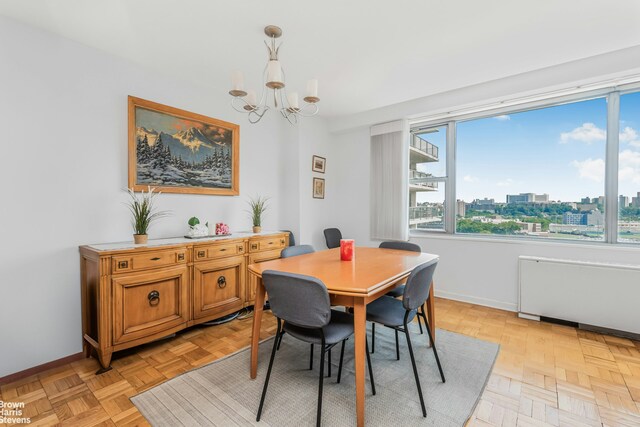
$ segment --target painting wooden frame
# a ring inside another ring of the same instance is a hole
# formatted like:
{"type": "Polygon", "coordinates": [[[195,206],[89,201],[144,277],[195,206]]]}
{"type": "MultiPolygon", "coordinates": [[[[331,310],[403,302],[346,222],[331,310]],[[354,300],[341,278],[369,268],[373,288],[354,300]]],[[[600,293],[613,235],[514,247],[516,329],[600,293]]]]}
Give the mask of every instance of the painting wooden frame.
{"type": "Polygon", "coordinates": [[[313,198],[318,199],[324,199],[325,197],[325,179],[321,178],[314,177],[313,180],[313,198]]]}
{"type": "Polygon", "coordinates": [[[135,191],[147,190],[149,186],[165,193],[201,194],[234,196],[239,194],[239,125],[135,97],[128,96],[128,185],[135,191]]]}
{"type": "Polygon", "coordinates": [[[314,172],[325,173],[326,167],[326,158],[315,155],[313,155],[312,162],[312,171],[314,172]]]}

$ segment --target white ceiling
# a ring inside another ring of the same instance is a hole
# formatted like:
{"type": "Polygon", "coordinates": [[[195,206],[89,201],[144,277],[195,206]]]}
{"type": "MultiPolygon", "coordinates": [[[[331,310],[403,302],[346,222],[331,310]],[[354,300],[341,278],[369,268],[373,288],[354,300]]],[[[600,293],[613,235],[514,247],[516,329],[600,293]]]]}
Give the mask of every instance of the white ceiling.
{"type": "Polygon", "coordinates": [[[355,0],[326,0],[313,2],[296,0],[0,0],[0,13],[182,79],[221,90],[230,85],[230,73],[236,69],[244,70],[246,84],[257,88],[266,62],[263,27],[268,24],[279,25],[284,31],[280,58],[287,75],[287,86],[304,92],[307,78],[320,79],[321,113],[328,117],[358,112],[604,53],[640,44],[640,0],[401,0],[389,1],[355,0]]]}

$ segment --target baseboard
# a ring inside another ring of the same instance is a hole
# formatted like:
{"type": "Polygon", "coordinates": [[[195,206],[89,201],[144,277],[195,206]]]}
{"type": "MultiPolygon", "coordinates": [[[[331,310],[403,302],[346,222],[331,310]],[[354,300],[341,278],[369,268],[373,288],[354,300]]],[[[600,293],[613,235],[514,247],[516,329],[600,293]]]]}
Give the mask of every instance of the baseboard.
{"type": "Polygon", "coordinates": [[[507,311],[516,312],[519,310],[517,304],[505,302],[489,299],[478,297],[459,294],[440,290],[438,290],[436,285],[435,296],[441,298],[464,302],[495,308],[507,311]]]}
{"type": "Polygon", "coordinates": [[[0,385],[11,383],[22,379],[45,371],[54,368],[61,366],[80,360],[84,358],[84,352],[80,352],[75,354],[52,361],[18,372],[5,376],[0,378],[0,385]]]}

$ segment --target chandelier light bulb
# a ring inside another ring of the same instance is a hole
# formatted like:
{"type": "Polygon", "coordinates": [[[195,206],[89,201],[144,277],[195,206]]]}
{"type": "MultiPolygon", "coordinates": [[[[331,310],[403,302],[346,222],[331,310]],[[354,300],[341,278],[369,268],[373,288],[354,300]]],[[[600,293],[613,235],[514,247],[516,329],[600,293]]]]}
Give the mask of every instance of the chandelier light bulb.
{"type": "Polygon", "coordinates": [[[287,95],[287,100],[289,104],[289,106],[293,109],[299,109],[298,94],[297,92],[292,92],[287,95]]]}

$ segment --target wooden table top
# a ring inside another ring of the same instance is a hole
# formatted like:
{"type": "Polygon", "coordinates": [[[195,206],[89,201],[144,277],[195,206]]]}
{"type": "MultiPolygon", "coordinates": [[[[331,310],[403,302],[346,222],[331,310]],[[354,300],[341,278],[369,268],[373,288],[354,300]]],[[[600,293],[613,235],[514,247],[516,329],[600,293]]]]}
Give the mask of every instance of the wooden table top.
{"type": "Polygon", "coordinates": [[[416,266],[438,259],[438,255],[399,250],[364,247],[356,247],[353,261],[341,261],[339,248],[331,249],[308,254],[258,263],[249,265],[249,270],[260,277],[264,270],[273,270],[306,275],[318,278],[326,285],[329,292],[338,295],[366,296],[371,295],[382,287],[409,275],[416,266]]]}

